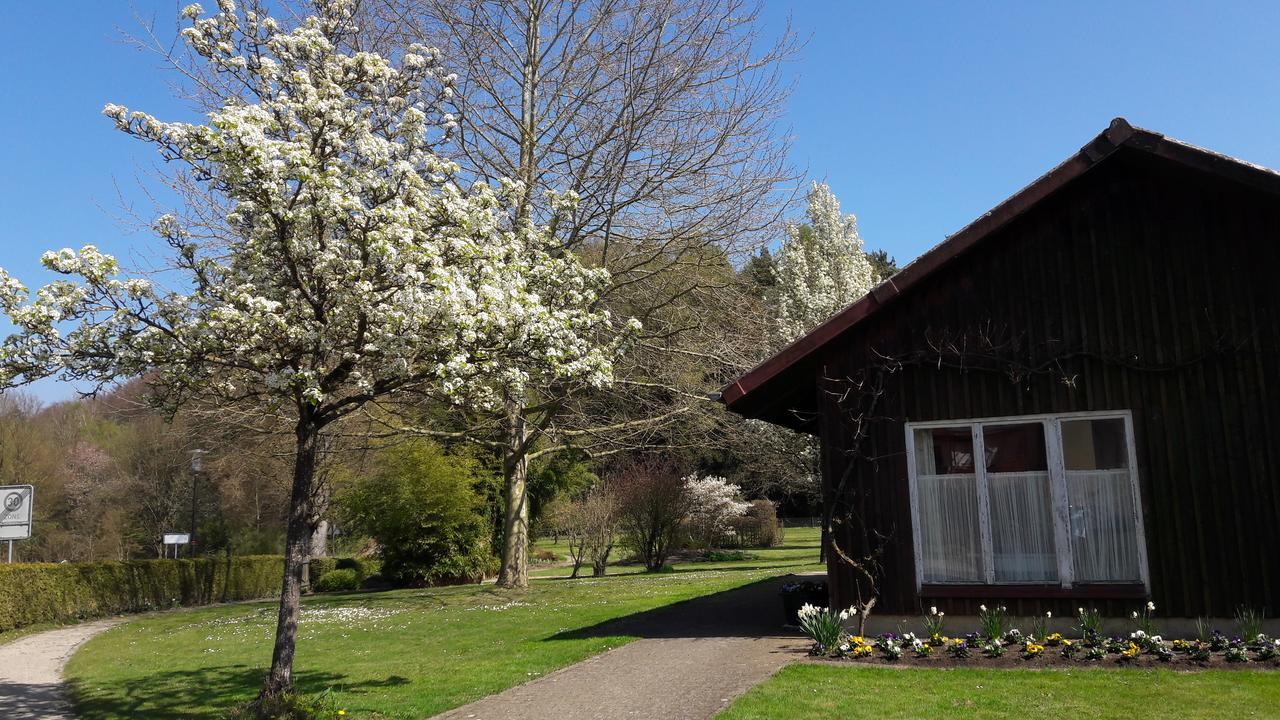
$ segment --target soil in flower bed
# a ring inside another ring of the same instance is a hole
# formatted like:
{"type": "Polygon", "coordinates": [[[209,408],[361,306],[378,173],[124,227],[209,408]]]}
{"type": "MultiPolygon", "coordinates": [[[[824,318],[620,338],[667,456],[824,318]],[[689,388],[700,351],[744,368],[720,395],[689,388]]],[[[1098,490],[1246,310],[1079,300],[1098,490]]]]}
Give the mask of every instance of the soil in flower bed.
{"type": "Polygon", "coordinates": [[[1088,660],[1081,657],[1068,659],[1061,656],[1059,647],[1046,647],[1043,653],[1033,658],[1023,658],[1020,646],[1006,648],[1005,654],[995,659],[975,650],[969,658],[956,658],[946,655],[941,647],[935,648],[928,657],[916,657],[911,650],[905,650],[901,659],[891,660],[878,650],[871,656],[858,658],[811,656],[812,661],[825,663],[936,668],[961,667],[979,669],[1095,668],[1159,668],[1185,671],[1212,670],[1280,670],[1280,658],[1242,662],[1227,661],[1220,652],[1203,662],[1196,662],[1178,652],[1170,661],[1162,661],[1154,655],[1144,654],[1122,663],[1118,661],[1119,655],[1110,653],[1102,660],[1088,660]]]}

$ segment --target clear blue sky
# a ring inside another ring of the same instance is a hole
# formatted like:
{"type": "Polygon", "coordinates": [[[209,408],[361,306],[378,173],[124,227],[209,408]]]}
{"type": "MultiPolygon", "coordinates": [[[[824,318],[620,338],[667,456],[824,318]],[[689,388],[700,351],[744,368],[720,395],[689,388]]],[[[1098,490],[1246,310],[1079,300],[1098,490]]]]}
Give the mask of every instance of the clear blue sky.
{"type": "MultiPolygon", "coordinates": [[[[1280,24],[1279,2],[986,2],[844,2],[809,0],[766,0],[766,22],[776,30],[788,19],[808,44],[787,70],[796,84],[788,115],[798,167],[831,184],[847,212],[857,213],[868,246],[888,249],[901,263],[917,256],[1074,152],[1118,115],[1146,128],[1271,167],[1280,167],[1280,57],[1274,40],[1280,24]]],[[[43,279],[36,260],[42,250],[92,242],[127,259],[145,260],[151,241],[119,224],[121,197],[151,215],[138,186],[155,161],[146,147],[116,133],[99,111],[106,101],[137,107],[166,118],[187,117],[188,111],[170,97],[162,62],[121,42],[119,31],[139,28],[135,13],[160,18],[167,27],[180,4],[163,0],[138,0],[132,6],[124,2],[17,3],[7,6],[0,34],[0,264],[32,285],[43,279]]],[[[69,396],[70,389],[44,382],[35,391],[47,401],[69,396]]]]}

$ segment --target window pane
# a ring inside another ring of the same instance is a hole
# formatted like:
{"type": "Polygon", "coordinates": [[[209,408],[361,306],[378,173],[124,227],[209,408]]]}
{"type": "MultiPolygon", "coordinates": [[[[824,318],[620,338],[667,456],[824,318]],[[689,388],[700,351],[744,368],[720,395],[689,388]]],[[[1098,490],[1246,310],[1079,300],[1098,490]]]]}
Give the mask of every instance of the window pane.
{"type": "Polygon", "coordinates": [[[1036,471],[1044,472],[1048,469],[1046,455],[1043,424],[1037,422],[1014,425],[983,426],[983,435],[988,473],[996,473],[1036,471]]]}
{"type": "Polygon", "coordinates": [[[971,433],[969,427],[915,430],[919,518],[921,543],[922,575],[924,582],[981,582],[983,578],[976,475],[974,471],[971,433]]]}
{"type": "Polygon", "coordinates": [[[929,582],[983,581],[976,484],[976,476],[954,475],[920,476],[918,484],[922,546],[923,580],[929,582]]]}
{"type": "Polygon", "coordinates": [[[1080,582],[1137,582],[1141,580],[1138,556],[1136,513],[1128,463],[1124,420],[1120,419],[1063,421],[1062,426],[1075,578],[1080,582]]]}
{"type": "Polygon", "coordinates": [[[974,474],[972,437],[970,428],[966,426],[961,428],[941,428],[915,431],[917,463],[917,472],[922,475],[974,474]]]}
{"type": "Polygon", "coordinates": [[[1066,470],[1099,470],[1128,468],[1124,420],[1119,418],[1095,420],[1074,420],[1062,422],[1063,450],[1066,470]]]}
{"type": "Polygon", "coordinates": [[[983,437],[988,470],[987,481],[995,579],[999,582],[1052,582],[1058,579],[1052,507],[1052,495],[1043,424],[1038,422],[1013,425],[983,426],[983,437]]]}

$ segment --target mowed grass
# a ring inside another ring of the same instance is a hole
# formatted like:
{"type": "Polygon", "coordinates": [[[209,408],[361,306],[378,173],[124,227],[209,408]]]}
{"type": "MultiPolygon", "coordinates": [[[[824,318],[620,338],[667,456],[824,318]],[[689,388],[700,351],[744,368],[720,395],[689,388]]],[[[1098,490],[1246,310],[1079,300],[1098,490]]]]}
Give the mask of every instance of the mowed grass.
{"type": "Polygon", "coordinates": [[[846,720],[914,720],[918,718],[964,718],[974,720],[1077,717],[1104,720],[1129,720],[1151,718],[1193,718],[1200,720],[1280,717],[1280,675],[1266,671],[1227,671],[1179,672],[1168,670],[1112,669],[1048,670],[930,669],[879,667],[846,667],[807,663],[785,667],[770,680],[749,691],[719,716],[716,720],[819,720],[827,718],[846,720]]]}
{"type": "MultiPolygon", "coordinates": [[[[300,689],[311,694],[326,691],[349,718],[423,718],[540,676],[633,639],[591,629],[601,623],[782,574],[816,569],[818,535],[813,531],[791,531],[783,547],[755,551],[752,559],[737,562],[677,564],[674,573],[624,574],[602,578],[536,579],[527,591],[499,591],[491,585],[318,596],[305,600],[295,668],[300,689]]],[[[253,603],[145,616],[96,637],[76,652],[67,669],[77,710],[82,718],[222,718],[227,708],[254,696],[270,657],[274,625],[275,603],[253,603]]]]}
{"type": "MultiPolygon", "coordinates": [[[[678,571],[724,569],[776,570],[780,573],[796,572],[796,564],[808,564],[812,566],[801,569],[824,571],[825,567],[817,563],[820,530],[816,528],[786,528],[783,545],[766,549],[744,549],[739,551],[747,556],[745,560],[729,561],[675,561],[672,566],[678,571]]],[[[532,545],[531,551],[548,550],[556,554],[559,559],[556,563],[533,563],[530,567],[530,575],[534,578],[568,577],[572,570],[567,540],[562,537],[558,544],[550,538],[540,539],[532,545]]],[[[611,556],[608,574],[614,576],[646,573],[641,563],[623,561],[623,552],[616,547],[611,556]]],[[[589,563],[580,568],[580,576],[590,576],[591,568],[589,563]]],[[[739,552],[730,550],[725,553],[739,552]]]]}

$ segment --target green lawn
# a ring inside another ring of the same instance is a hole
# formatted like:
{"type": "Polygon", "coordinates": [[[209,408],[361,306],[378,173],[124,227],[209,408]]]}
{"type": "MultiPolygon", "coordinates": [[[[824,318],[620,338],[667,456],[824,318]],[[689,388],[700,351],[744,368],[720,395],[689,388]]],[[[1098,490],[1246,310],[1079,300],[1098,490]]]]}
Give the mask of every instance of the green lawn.
{"type": "MultiPolygon", "coordinates": [[[[305,600],[296,667],[300,689],[309,692],[329,691],[348,718],[422,718],[525,681],[623,643],[631,639],[582,631],[602,622],[786,573],[818,569],[816,531],[789,531],[785,546],[754,552],[755,558],[738,562],[677,564],[675,573],[621,574],[601,579],[536,579],[527,592],[498,591],[490,585],[321,596],[305,600]]],[[[269,659],[274,622],[274,603],[257,603],[150,615],[111,630],[84,645],[67,667],[78,711],[83,718],[217,718],[225,708],[253,696],[269,659]]]]}
{"type": "Polygon", "coordinates": [[[1105,669],[1057,670],[924,669],[881,667],[842,667],[824,664],[798,664],[783,669],[771,680],[753,689],[718,716],[717,720],[774,720],[839,718],[843,720],[913,720],[919,718],[963,718],[976,720],[1074,717],[1107,720],[1186,718],[1205,720],[1276,717],[1280,710],[1280,674],[1264,671],[1226,671],[1178,672],[1169,670],[1105,669]]]}

